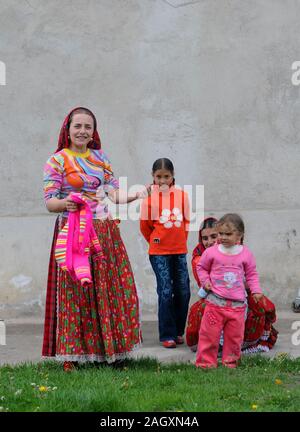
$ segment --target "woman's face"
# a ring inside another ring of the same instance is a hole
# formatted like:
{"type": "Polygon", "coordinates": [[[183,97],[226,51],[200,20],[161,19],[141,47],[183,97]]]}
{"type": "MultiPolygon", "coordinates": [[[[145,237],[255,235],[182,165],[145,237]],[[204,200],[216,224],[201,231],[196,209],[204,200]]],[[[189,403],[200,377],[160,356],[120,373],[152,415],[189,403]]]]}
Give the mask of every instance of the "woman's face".
{"type": "Polygon", "coordinates": [[[90,115],[83,113],[77,113],[79,114],[74,114],[69,128],[70,143],[70,149],[77,151],[86,151],[88,145],[93,135],[94,129],[94,123],[93,119],[90,115]]]}
{"type": "Polygon", "coordinates": [[[218,235],[217,229],[215,228],[206,228],[201,231],[202,242],[205,249],[212,246],[216,243],[218,235]]]}
{"type": "Polygon", "coordinates": [[[174,177],[170,171],[163,168],[157,170],[152,174],[153,176],[153,182],[155,185],[164,186],[171,186],[171,185],[173,181],[174,177]]]}

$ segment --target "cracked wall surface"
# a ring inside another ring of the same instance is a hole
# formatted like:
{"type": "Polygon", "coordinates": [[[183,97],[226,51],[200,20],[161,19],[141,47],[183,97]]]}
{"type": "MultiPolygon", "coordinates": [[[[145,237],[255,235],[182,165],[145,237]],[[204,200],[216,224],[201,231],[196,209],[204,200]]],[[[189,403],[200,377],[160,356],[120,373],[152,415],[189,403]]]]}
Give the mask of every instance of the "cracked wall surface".
{"type": "MultiPolygon", "coordinates": [[[[0,7],[0,61],[6,65],[6,85],[0,85],[1,146],[0,267],[0,318],[25,316],[43,317],[49,251],[51,246],[54,216],[47,213],[43,202],[42,173],[44,163],[55,149],[61,124],[68,111],[78,105],[88,106],[97,116],[103,149],[109,154],[116,176],[128,176],[128,185],[149,183],[152,164],[159,157],[169,157],[174,162],[177,182],[181,185],[205,185],[205,213],[220,216],[227,211],[240,213],[245,218],[247,242],[255,254],[263,288],[278,305],[289,307],[300,286],[300,184],[299,169],[300,163],[299,130],[300,88],[291,84],[291,64],[299,58],[300,35],[299,30],[300,4],[294,1],[276,2],[272,0],[246,2],[235,0],[184,1],[174,0],[91,0],[84,2],[68,0],[45,2],[38,0],[2,0],[0,7]]],[[[146,244],[140,235],[138,221],[123,221],[121,230],[134,270],[144,316],[155,313],[157,302],[154,277],[148,260],[146,244]]],[[[191,232],[189,240],[189,261],[198,236],[197,232],[191,232]]],[[[191,273],[193,300],[197,290],[191,273]]]]}

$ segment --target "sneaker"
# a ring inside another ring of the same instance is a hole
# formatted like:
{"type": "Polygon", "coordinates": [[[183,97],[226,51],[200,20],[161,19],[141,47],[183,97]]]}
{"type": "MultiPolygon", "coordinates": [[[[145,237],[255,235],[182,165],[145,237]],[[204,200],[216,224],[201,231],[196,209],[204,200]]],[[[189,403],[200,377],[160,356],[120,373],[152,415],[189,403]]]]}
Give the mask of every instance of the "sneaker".
{"type": "Polygon", "coordinates": [[[63,368],[64,372],[70,372],[76,369],[75,363],[70,361],[65,361],[63,365],[63,368]]]}
{"type": "Polygon", "coordinates": [[[176,348],[176,342],[173,340],[165,340],[167,341],[163,341],[162,344],[165,348],[176,348]]]}
{"type": "Polygon", "coordinates": [[[183,336],[177,336],[176,340],[176,344],[179,344],[180,345],[184,343],[184,340],[183,336]]]}

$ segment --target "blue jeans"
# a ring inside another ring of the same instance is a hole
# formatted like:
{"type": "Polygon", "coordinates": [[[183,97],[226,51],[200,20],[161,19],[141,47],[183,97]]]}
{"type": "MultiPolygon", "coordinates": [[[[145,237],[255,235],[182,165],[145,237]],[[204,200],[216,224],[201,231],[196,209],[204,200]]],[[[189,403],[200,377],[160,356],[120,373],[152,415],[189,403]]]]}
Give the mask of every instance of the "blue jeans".
{"type": "Polygon", "coordinates": [[[177,336],[183,336],[188,312],[190,296],[190,283],[186,259],[186,254],[175,254],[173,255],[149,255],[151,264],[156,276],[157,282],[158,306],[159,332],[160,341],[171,340],[175,340],[177,336]]]}

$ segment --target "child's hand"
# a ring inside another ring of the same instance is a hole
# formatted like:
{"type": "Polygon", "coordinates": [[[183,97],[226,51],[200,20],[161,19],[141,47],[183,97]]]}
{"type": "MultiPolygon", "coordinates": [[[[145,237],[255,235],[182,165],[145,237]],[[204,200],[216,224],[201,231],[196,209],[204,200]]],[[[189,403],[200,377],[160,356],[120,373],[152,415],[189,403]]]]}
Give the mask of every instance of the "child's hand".
{"type": "Polygon", "coordinates": [[[262,299],[263,298],[263,294],[255,293],[257,294],[253,294],[253,298],[256,303],[262,299]]]}
{"type": "Polygon", "coordinates": [[[150,196],[152,192],[152,184],[148,184],[144,187],[146,187],[146,189],[148,196],[150,196]]]}
{"type": "Polygon", "coordinates": [[[211,292],[212,288],[211,282],[207,281],[209,282],[206,282],[205,286],[205,290],[209,292],[210,290],[211,292]]]}

